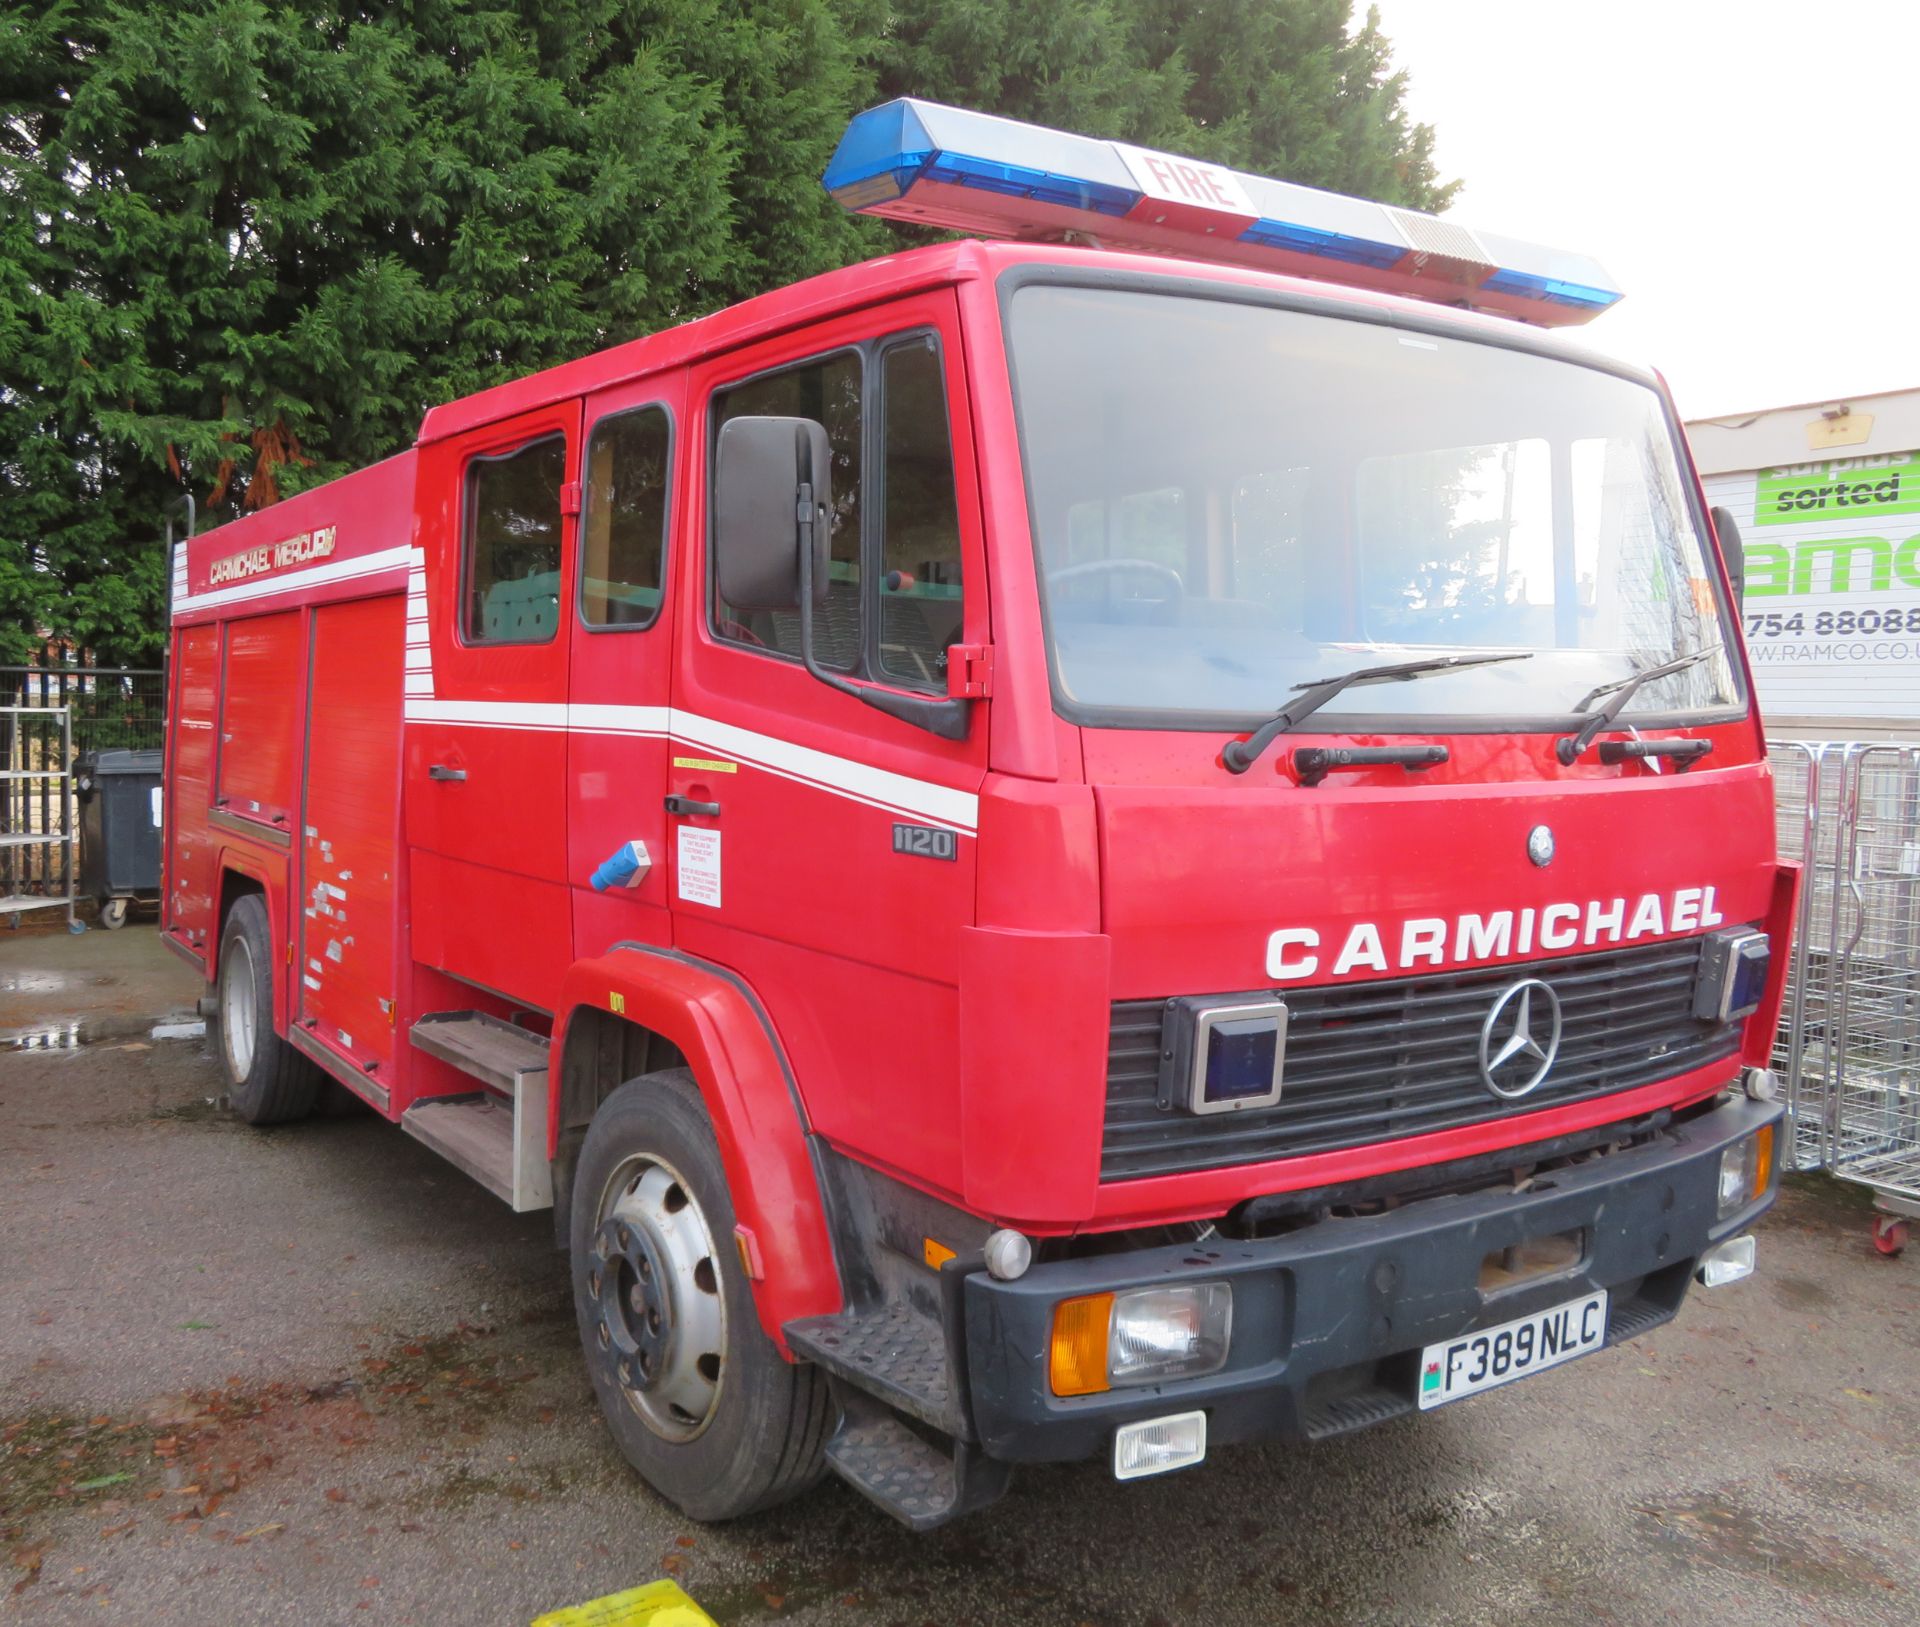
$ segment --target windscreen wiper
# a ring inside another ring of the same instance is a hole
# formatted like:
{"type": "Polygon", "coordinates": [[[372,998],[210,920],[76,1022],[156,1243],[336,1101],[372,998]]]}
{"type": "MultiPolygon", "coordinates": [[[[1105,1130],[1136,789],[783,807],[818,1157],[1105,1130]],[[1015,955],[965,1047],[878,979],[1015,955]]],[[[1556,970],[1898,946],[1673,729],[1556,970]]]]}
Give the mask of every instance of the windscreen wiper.
{"type": "Polygon", "coordinates": [[[1717,642],[1595,688],[1577,703],[1574,711],[1584,713],[1595,701],[1605,697],[1612,697],[1583,722],[1576,733],[1560,738],[1556,745],[1556,753],[1562,765],[1571,765],[1585,752],[1599,734],[1611,728],[1622,711],[1639,689],[1648,682],[1680,672],[1718,652],[1722,646],[1717,642]]]}
{"type": "Polygon", "coordinates": [[[1411,662],[1363,668],[1333,678],[1294,685],[1300,696],[1260,726],[1247,740],[1229,740],[1222,754],[1226,767],[1237,775],[1251,767],[1279,734],[1288,731],[1348,688],[1375,683],[1410,680],[1433,673],[1529,658],[1533,652],[1515,652],[1436,657],[1411,662]]]}

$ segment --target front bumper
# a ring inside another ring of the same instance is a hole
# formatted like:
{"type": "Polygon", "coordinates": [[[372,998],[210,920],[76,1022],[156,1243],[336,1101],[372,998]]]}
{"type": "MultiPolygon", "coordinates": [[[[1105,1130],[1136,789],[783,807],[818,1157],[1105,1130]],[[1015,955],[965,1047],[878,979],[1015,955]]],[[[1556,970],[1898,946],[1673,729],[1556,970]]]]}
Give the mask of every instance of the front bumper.
{"type": "Polygon", "coordinates": [[[1006,1462],[1078,1460],[1105,1455],[1118,1424],[1178,1411],[1205,1409],[1210,1444],[1256,1439],[1318,1439],[1415,1411],[1418,1355],[1425,1346],[1604,1289],[1611,1291],[1609,1345],[1637,1336],[1675,1315],[1702,1252],[1751,1225],[1772,1202],[1773,1193],[1722,1221],[1716,1215],[1720,1155],[1729,1144],[1781,1118],[1782,1107],[1736,1096],[1662,1133],[1652,1143],[1551,1172],[1520,1193],[1502,1189],[1421,1200],[1375,1217],[1327,1219],[1279,1237],[1245,1242],[1211,1238],[1202,1243],[1042,1264],[1011,1283],[973,1272],[965,1280],[965,1329],[971,1410],[986,1455],[1006,1462]],[[1233,1331],[1227,1366],[1207,1377],[1064,1399],[1052,1395],[1047,1378],[1053,1305],[1068,1296],[1159,1284],[1218,1280],[1233,1285],[1233,1331]],[[1584,1245],[1575,1265],[1504,1289],[1482,1289],[1480,1267],[1489,1254],[1534,1240],[1578,1232],[1584,1245]]]}

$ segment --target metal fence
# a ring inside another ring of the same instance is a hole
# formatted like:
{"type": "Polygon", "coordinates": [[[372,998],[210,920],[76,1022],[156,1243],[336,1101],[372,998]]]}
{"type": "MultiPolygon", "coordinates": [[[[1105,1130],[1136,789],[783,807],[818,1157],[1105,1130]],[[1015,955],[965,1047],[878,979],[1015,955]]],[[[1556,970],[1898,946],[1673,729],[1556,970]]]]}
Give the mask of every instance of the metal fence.
{"type": "Polygon", "coordinates": [[[75,888],[77,856],[71,840],[47,841],[42,838],[69,835],[77,828],[72,776],[75,759],[88,753],[117,748],[160,748],[164,740],[165,685],[160,669],[104,668],[80,665],[46,664],[0,668],[0,914],[13,915],[39,901],[69,900],[75,888]]]}
{"type": "Polygon", "coordinates": [[[70,719],[65,707],[0,706],[0,730],[6,748],[0,755],[0,914],[16,927],[26,911],[62,906],[72,927],[75,876],[74,831],[75,802],[72,795],[70,719]]]}
{"type": "Polygon", "coordinates": [[[1776,1064],[1784,1076],[1793,1125],[1791,1155],[1795,1168],[1822,1168],[1868,1185],[1897,1210],[1920,1202],[1920,745],[1834,742],[1773,745],[1781,853],[1807,865],[1776,1064]]]}
{"type": "Polygon", "coordinates": [[[161,669],[107,668],[81,665],[51,664],[0,668],[0,704],[33,707],[67,707],[72,721],[73,749],[77,755],[112,748],[160,748],[164,741],[165,691],[161,669]]]}

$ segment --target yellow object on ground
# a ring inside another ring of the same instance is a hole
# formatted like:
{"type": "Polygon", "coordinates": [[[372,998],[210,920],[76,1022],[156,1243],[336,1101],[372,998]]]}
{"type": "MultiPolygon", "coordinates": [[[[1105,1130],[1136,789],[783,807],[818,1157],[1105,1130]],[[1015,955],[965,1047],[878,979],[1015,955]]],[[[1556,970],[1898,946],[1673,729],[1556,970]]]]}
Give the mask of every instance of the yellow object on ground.
{"type": "Polygon", "coordinates": [[[671,1580],[661,1580],[584,1603],[548,1612],[535,1619],[530,1627],[719,1627],[713,1620],[671,1580]]]}

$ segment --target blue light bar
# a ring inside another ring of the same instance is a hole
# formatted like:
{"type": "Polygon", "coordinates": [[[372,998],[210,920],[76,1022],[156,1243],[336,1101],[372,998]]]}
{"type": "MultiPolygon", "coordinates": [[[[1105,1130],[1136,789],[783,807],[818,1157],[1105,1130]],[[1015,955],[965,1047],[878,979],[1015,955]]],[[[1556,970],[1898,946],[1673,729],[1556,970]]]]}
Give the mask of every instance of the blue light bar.
{"type": "Polygon", "coordinates": [[[827,191],[850,210],[884,214],[883,204],[903,197],[919,182],[953,184],[1110,216],[1125,215],[1141,198],[1110,144],[904,97],[856,116],[837,147],[823,179],[827,191]]]}
{"type": "Polygon", "coordinates": [[[1622,297],[1600,266],[1588,258],[1472,231],[1438,217],[1226,169],[1220,166],[904,97],[855,116],[823,176],[827,191],[850,210],[989,236],[1069,240],[1077,236],[1107,247],[1249,266],[1485,309],[1547,326],[1584,322],[1622,297]]]}
{"type": "Polygon", "coordinates": [[[1405,246],[1386,245],[1300,225],[1261,219],[1245,230],[1240,241],[1386,269],[1397,265],[1406,255],[1405,246]]]}
{"type": "Polygon", "coordinates": [[[1492,275],[1481,285],[1483,291],[1491,293],[1509,293],[1522,298],[1538,298],[1598,310],[1606,309],[1619,299],[1618,293],[1551,278],[1534,276],[1514,271],[1500,271],[1492,275]]]}

